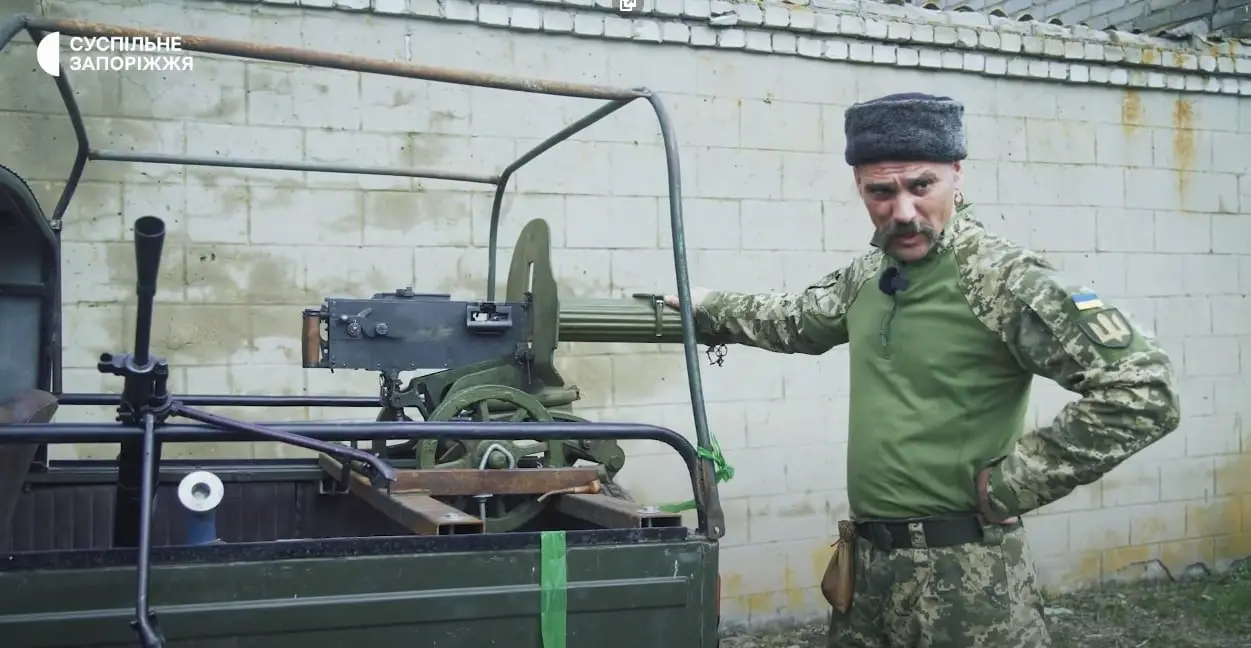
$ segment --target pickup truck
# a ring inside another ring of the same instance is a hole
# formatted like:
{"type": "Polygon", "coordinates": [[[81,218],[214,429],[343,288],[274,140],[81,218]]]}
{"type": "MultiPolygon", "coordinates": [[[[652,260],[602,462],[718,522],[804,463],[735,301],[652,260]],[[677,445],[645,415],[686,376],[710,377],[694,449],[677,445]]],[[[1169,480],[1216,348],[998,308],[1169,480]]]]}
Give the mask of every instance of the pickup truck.
{"type": "MultiPolygon", "coordinates": [[[[602,99],[603,106],[549,138],[499,173],[482,175],[92,149],[65,70],[55,79],[77,139],[78,156],[50,216],[18,173],[0,166],[0,641],[7,648],[103,648],[117,646],[223,648],[343,647],[376,643],[437,648],[715,647],[719,623],[718,541],[725,532],[716,483],[731,475],[707,429],[686,271],[677,148],[661,98],[647,89],[609,88],[500,76],[147,29],[20,15],[0,23],[0,50],[24,31],[37,43],[50,34],[113,38],[179,38],[187,51],[521,92],[602,99]],[[487,297],[466,302],[404,288],[365,299],[330,298],[298,319],[305,368],[379,371],[381,389],[369,397],[172,394],[167,385],[171,363],[152,353],[151,330],[166,226],[158,215],[146,215],[133,222],[136,265],[135,338],[132,351],[102,354],[97,370],[118,379],[118,393],[66,393],[62,386],[61,220],[89,160],[437,178],[496,186],[487,297]],[[666,309],[656,297],[560,303],[551,271],[545,222],[528,224],[513,259],[506,295],[495,296],[495,257],[500,206],[512,173],[567,138],[639,98],[653,106],[664,138],[680,310],[666,309]],[[553,368],[555,344],[566,340],[682,343],[686,356],[696,440],[656,425],[586,421],[571,412],[580,392],[553,368]],[[618,440],[655,439],[680,454],[688,470],[694,499],[680,506],[636,503],[616,477],[626,459],[618,440]],[[162,460],[169,444],[278,441],[312,452],[306,459],[162,460]],[[263,423],[235,420],[201,407],[377,407],[370,420],[263,423]],[[116,460],[54,460],[50,445],[115,444],[116,460]],[[116,407],[115,423],[57,423],[56,416],[73,406],[116,407]],[[435,370],[403,386],[398,373],[419,368],[435,370]],[[685,524],[681,512],[692,509],[695,525],[685,524]]],[[[16,79],[5,92],[23,92],[16,79]]]]}

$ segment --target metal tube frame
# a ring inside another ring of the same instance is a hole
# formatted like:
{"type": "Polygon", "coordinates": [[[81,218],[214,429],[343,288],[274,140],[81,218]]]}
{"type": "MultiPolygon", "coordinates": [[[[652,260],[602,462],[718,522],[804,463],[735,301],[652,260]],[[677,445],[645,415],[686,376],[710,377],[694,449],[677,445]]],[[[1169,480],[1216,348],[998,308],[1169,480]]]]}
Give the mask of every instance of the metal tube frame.
{"type": "MultiPolygon", "coordinates": [[[[74,20],[18,15],[0,23],[0,51],[23,29],[36,43],[52,31],[72,36],[158,39],[178,37],[183,50],[258,60],[545,95],[605,100],[609,102],[554,134],[507,166],[500,174],[482,176],[425,170],[172,155],[155,152],[122,152],[92,148],[65,69],[55,79],[75,135],[78,150],[65,185],[50,219],[57,238],[55,305],[51,339],[51,386],[62,404],[115,404],[119,398],[102,394],[62,394],[60,239],[63,218],[89,160],[236,168],[284,170],[439,179],[492,185],[496,187],[490,222],[487,300],[494,300],[500,211],[509,179],[517,170],[563,141],[637,99],[646,99],[655,113],[661,129],[667,169],[673,257],[683,332],[682,336],[697,446],[711,450],[691,301],[682,212],[680,164],[673,124],[660,98],[648,88],[624,88],[550,81],[451,69],[303,49],[74,20]]],[[[697,503],[698,532],[716,540],[724,535],[724,520],[711,459],[688,461],[697,503]]],[[[258,396],[253,397],[195,395],[178,397],[179,403],[212,406],[377,406],[377,399],[258,396]]],[[[41,452],[46,452],[46,442],[67,442],[89,426],[58,424],[41,426],[46,436],[41,452]]],[[[585,436],[607,438],[627,432],[619,424],[599,424],[585,436]]],[[[426,437],[436,433],[429,422],[403,430],[426,437]]],[[[386,424],[368,423],[370,439],[387,429],[386,424]]],[[[473,427],[455,433],[462,438],[475,438],[473,427]]],[[[137,432],[118,426],[109,434],[122,435],[137,432]]],[[[105,428],[96,427],[91,439],[101,439],[105,428]]],[[[157,432],[157,438],[167,438],[169,427],[157,432]]],[[[572,431],[567,424],[563,424],[565,439],[572,431]]]]}

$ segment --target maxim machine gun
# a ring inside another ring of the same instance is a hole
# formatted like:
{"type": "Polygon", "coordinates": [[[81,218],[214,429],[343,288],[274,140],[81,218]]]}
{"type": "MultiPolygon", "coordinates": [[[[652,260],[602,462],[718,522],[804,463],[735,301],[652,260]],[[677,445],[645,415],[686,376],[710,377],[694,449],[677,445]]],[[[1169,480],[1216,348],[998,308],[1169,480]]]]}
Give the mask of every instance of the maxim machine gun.
{"type": "MultiPolygon", "coordinates": [[[[636,295],[634,300],[592,299],[560,300],[550,260],[550,235],[547,222],[536,218],[522,230],[514,250],[503,300],[453,301],[448,294],[424,294],[405,288],[364,299],[329,298],[320,309],[305,310],[301,344],[305,368],[374,370],[381,374],[379,421],[410,421],[410,410],[426,421],[529,422],[587,422],[571,412],[581,393],[560,374],[554,361],[557,342],[682,343],[680,315],[664,306],[660,295],[636,295]],[[439,370],[402,384],[400,372],[432,369],[439,370]]],[[[417,438],[394,446],[377,441],[370,451],[404,469],[408,483],[489,480],[496,492],[453,488],[437,495],[446,503],[465,513],[475,513],[490,532],[517,530],[534,521],[547,508],[545,501],[552,493],[607,493],[624,500],[630,496],[613,480],[625,463],[625,453],[612,438],[580,438],[524,442],[496,439],[485,440],[417,438]],[[567,470],[580,461],[598,465],[596,469],[567,470]],[[456,473],[418,475],[429,469],[452,470],[456,473]],[[505,470],[496,477],[479,473],[485,470],[505,470]]],[[[640,508],[602,498],[562,498],[560,507],[578,516],[599,519],[640,508]]],[[[676,524],[675,514],[652,511],[648,523],[676,524]]],[[[323,457],[322,462],[331,471],[339,468],[332,458],[323,457]]]]}
{"type": "Polygon", "coordinates": [[[649,91],[547,82],[79,21],[19,16],[0,24],[0,50],[24,29],[38,43],[51,33],[98,38],[178,39],[187,51],[523,92],[606,100],[604,105],[555,134],[494,175],[113,151],[92,148],[65,71],[55,79],[77,140],[78,155],[50,218],[18,174],[0,166],[0,635],[6,648],[103,648],[128,645],[163,646],[301,648],[392,641],[420,647],[558,646],[715,648],[718,632],[717,540],[726,532],[716,482],[729,474],[707,431],[684,250],[678,156],[671,125],[659,98],[649,91]],[[380,394],[372,397],[180,395],[170,391],[171,364],[150,348],[166,223],[153,214],[133,222],[136,289],[133,350],[99,357],[98,372],[121,378],[120,394],[65,393],[62,387],[61,221],[90,160],[433,178],[495,186],[485,298],[466,302],[404,288],[363,298],[332,297],[302,315],[303,367],[366,370],[381,374],[380,394]],[[523,165],[637,98],[655,110],[665,146],[679,311],[667,310],[655,294],[625,299],[560,299],[551,264],[548,225],[541,219],[526,224],[514,251],[503,296],[495,296],[497,237],[501,205],[510,177],[523,165]],[[586,421],[571,411],[580,391],[555,368],[554,353],[559,342],[680,343],[685,352],[696,442],[656,425],[586,421]],[[619,440],[659,440],[683,457],[694,496],[695,529],[686,528],[677,509],[634,502],[616,481],[626,459],[619,440]],[[269,441],[315,450],[318,458],[232,460],[161,458],[169,444],[269,441]],[[253,423],[206,410],[219,407],[380,407],[376,420],[253,423]],[[83,405],[116,407],[116,423],[52,422],[60,408],[83,405]],[[56,460],[49,445],[114,444],[116,460],[56,460]]]}

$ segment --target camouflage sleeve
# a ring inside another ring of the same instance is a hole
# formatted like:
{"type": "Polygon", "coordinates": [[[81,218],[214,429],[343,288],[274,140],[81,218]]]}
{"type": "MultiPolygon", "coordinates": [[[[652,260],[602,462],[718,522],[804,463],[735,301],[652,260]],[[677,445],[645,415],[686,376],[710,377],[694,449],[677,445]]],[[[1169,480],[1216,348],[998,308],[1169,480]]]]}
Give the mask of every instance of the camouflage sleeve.
{"type": "Polygon", "coordinates": [[[715,292],[708,294],[694,315],[699,341],[706,344],[739,344],[787,354],[796,353],[818,355],[848,341],[846,313],[860,286],[872,271],[874,259],[865,255],[845,267],[829,274],[799,293],[753,294],[726,292],[715,292]]]}
{"type": "Polygon", "coordinates": [[[987,491],[990,506],[1005,515],[1019,515],[1056,501],[1078,487],[1095,481],[1136,453],[1175,430],[1179,423],[1179,405],[1171,359],[1156,343],[1115,306],[1103,303],[1094,292],[1065,284],[1051,269],[1024,262],[1025,269],[1008,271],[1001,295],[1010,306],[1002,315],[1004,338],[1023,368],[1080,395],[1080,399],[1067,404],[1050,424],[1023,435],[1010,455],[1001,459],[991,475],[987,491]]]}

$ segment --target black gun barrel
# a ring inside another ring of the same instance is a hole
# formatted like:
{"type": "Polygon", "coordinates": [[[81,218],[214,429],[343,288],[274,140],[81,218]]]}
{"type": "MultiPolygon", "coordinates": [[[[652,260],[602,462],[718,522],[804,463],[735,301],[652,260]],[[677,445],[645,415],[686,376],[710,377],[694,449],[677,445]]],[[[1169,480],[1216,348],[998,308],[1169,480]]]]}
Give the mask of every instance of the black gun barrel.
{"type": "Polygon", "coordinates": [[[144,216],[135,221],[134,230],[138,306],[137,313],[134,350],[133,355],[136,366],[143,367],[149,363],[153,309],[165,233],[165,226],[163,220],[155,216],[144,216]]]}

